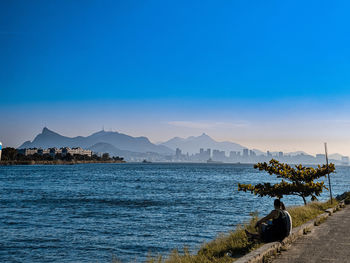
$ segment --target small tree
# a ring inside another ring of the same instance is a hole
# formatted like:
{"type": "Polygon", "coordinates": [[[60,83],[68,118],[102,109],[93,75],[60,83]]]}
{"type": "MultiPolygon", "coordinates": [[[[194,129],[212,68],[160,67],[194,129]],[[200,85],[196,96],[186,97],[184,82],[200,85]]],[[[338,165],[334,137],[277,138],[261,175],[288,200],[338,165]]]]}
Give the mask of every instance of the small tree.
{"type": "Polygon", "coordinates": [[[317,200],[316,196],[320,195],[323,189],[327,189],[323,181],[319,182],[315,182],[313,181],[335,171],[335,167],[332,163],[327,166],[323,165],[321,168],[320,164],[317,169],[310,167],[305,167],[301,165],[296,165],[294,169],[289,164],[279,163],[277,160],[271,159],[268,165],[266,162],[254,165],[254,168],[258,169],[261,171],[266,171],[271,175],[275,174],[278,178],[282,178],[282,181],[273,185],[269,183],[258,184],[254,186],[250,184],[238,184],[238,190],[246,192],[249,191],[255,195],[281,198],[285,195],[296,195],[301,197],[306,205],[306,197],[311,196],[311,200],[317,200]]]}
{"type": "Polygon", "coordinates": [[[110,153],[103,153],[102,158],[102,160],[106,161],[110,159],[109,154],[110,153]]]}
{"type": "Polygon", "coordinates": [[[17,160],[17,157],[18,153],[16,149],[12,147],[7,147],[2,150],[2,160],[11,161],[17,160]]]}

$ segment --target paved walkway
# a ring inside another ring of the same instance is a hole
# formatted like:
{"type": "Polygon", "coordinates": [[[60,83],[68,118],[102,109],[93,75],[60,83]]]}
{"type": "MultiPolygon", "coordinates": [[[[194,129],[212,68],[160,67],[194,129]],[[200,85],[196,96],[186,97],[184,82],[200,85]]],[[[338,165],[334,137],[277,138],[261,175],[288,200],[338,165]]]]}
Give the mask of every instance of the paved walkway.
{"type": "Polygon", "coordinates": [[[339,262],[350,263],[350,205],[347,205],[343,210],[335,213],[319,226],[314,228],[312,232],[300,238],[278,256],[271,262],[276,263],[314,263],[339,262]]]}

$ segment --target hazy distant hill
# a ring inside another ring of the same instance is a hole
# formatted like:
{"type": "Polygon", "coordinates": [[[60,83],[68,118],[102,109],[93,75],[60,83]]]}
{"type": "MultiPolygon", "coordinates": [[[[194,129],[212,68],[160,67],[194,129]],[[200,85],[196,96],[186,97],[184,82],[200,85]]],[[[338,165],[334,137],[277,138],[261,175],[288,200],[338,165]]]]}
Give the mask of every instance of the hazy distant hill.
{"type": "MultiPolygon", "coordinates": [[[[303,151],[295,151],[293,152],[285,152],[283,153],[284,155],[295,156],[302,154],[305,155],[311,155],[303,151]]],[[[277,151],[270,151],[270,153],[274,156],[278,156],[279,152],[277,151]]]]}
{"type": "Polygon", "coordinates": [[[102,143],[97,143],[87,148],[90,150],[97,153],[109,153],[111,157],[112,156],[123,156],[131,154],[132,152],[124,150],[121,150],[110,144],[100,142],[102,143]]]}
{"type": "Polygon", "coordinates": [[[329,157],[331,159],[337,160],[341,160],[343,158],[341,157],[345,157],[343,155],[336,153],[334,154],[330,154],[329,157]]]}
{"type": "MultiPolygon", "coordinates": [[[[190,153],[188,154],[198,153],[200,148],[204,148],[205,149],[209,148],[212,150],[216,149],[218,150],[225,151],[227,155],[231,151],[242,151],[245,147],[239,144],[231,142],[226,141],[222,142],[218,142],[213,139],[209,136],[204,133],[198,137],[193,136],[186,138],[175,137],[167,141],[160,144],[174,150],[177,148],[181,149],[183,153],[190,153]]],[[[258,150],[253,150],[258,154],[262,154],[262,152],[258,150]]]]}
{"type": "MultiPolygon", "coordinates": [[[[141,158],[147,158],[150,156],[146,153],[155,153],[151,156],[168,155],[173,155],[176,148],[180,148],[183,153],[198,153],[200,148],[225,151],[228,156],[230,151],[242,151],[245,147],[239,144],[227,141],[221,142],[216,141],[204,133],[199,136],[193,136],[186,138],[182,138],[176,137],[166,142],[157,145],[152,143],[145,137],[134,137],[124,134],[116,132],[99,131],[87,137],[79,136],[73,138],[64,136],[52,131],[45,127],[40,134],[37,135],[33,141],[26,141],[18,148],[43,148],[58,147],[80,147],[102,153],[107,152],[112,156],[120,156],[132,158],[136,157],[141,158]]],[[[339,154],[330,154],[329,159],[340,161],[343,156],[339,154]]],[[[286,155],[297,156],[301,154],[308,155],[307,153],[300,151],[283,154],[286,155]]],[[[267,153],[254,149],[252,150],[258,155],[265,154],[267,153]]],[[[278,152],[271,152],[274,156],[278,155],[278,152]]]]}
{"type": "Polygon", "coordinates": [[[71,138],[64,136],[52,131],[45,127],[42,131],[42,133],[37,135],[32,142],[28,141],[22,144],[19,148],[35,148],[66,147],[76,147],[89,148],[93,146],[97,147],[96,144],[101,143],[105,143],[110,145],[120,150],[143,153],[149,152],[153,152],[161,154],[171,154],[174,152],[167,147],[163,145],[156,145],[152,143],[145,137],[134,137],[124,134],[116,132],[112,132],[100,131],[89,136],[85,137],[80,136],[71,138]]]}
{"type": "MultiPolygon", "coordinates": [[[[336,153],[332,154],[329,154],[328,156],[330,160],[334,160],[341,161],[344,156],[340,154],[336,153]]],[[[296,156],[301,154],[306,155],[311,155],[303,151],[296,151],[294,152],[288,152],[283,154],[285,155],[296,156]]],[[[271,152],[272,155],[278,155],[278,152],[271,152]]],[[[323,154],[325,153],[320,153],[323,154]]]]}

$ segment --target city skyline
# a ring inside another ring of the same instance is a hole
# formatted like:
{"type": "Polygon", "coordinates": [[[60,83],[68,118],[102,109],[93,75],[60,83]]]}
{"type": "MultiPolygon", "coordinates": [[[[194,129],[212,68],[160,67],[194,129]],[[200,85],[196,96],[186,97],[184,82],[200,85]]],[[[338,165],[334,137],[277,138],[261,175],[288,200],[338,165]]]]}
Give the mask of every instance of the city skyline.
{"type": "MultiPolygon", "coordinates": [[[[205,161],[213,157],[214,160],[227,161],[243,161],[248,159],[251,161],[255,158],[258,162],[263,156],[270,157],[286,157],[294,161],[294,156],[315,157],[319,162],[321,155],[324,160],[326,155],[322,152],[311,154],[301,150],[290,152],[284,152],[280,150],[274,151],[269,150],[265,151],[255,148],[248,148],[244,145],[241,145],[234,142],[226,141],[221,142],[216,141],[205,133],[199,136],[192,136],[185,138],[175,137],[165,142],[159,142],[156,144],[152,144],[147,137],[134,137],[115,131],[107,131],[103,130],[95,132],[85,137],[80,135],[73,137],[63,135],[44,127],[41,133],[37,134],[33,140],[23,142],[17,149],[43,149],[73,147],[81,147],[87,149],[93,149],[94,152],[100,152],[95,149],[104,149],[108,151],[113,155],[113,151],[117,150],[121,155],[126,154],[134,157],[137,152],[144,153],[152,152],[156,153],[156,158],[161,157],[158,161],[163,159],[166,156],[175,155],[178,159],[178,155],[191,157],[191,160],[195,160],[205,161]],[[103,147],[97,146],[100,143],[105,144],[103,147]],[[130,140],[136,141],[129,145],[130,140]],[[168,148],[156,148],[159,146],[168,148]]],[[[331,153],[328,157],[338,160],[350,157],[335,153],[331,153]]]]}
{"type": "Polygon", "coordinates": [[[176,136],[182,137],[195,136],[206,133],[218,141],[230,141],[261,150],[291,152],[301,150],[311,154],[322,153],[324,149],[323,143],[328,142],[329,152],[350,156],[350,110],[349,43],[350,19],[347,14],[350,4],[344,1],[333,3],[315,1],[273,2],[268,3],[236,1],[218,5],[213,2],[179,1],[175,2],[151,1],[144,3],[109,1],[90,1],[83,5],[77,1],[38,1],[31,3],[24,1],[2,1],[0,5],[0,50],[2,57],[0,64],[1,113],[0,122],[0,140],[4,145],[17,147],[26,140],[30,140],[45,126],[68,136],[87,135],[102,129],[114,130],[134,136],[146,136],[153,142],[165,141],[176,136]]]}

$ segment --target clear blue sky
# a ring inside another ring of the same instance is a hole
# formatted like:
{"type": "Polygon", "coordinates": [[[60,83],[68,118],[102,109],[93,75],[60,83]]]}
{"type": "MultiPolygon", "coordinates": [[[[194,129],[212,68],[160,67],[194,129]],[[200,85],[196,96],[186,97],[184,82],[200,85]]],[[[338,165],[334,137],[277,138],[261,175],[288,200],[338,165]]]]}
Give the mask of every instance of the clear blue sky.
{"type": "Polygon", "coordinates": [[[350,155],[350,108],[348,104],[350,97],[350,3],[345,1],[45,1],[0,1],[0,88],[1,96],[0,139],[4,144],[15,146],[37,134],[44,125],[69,136],[86,135],[104,127],[137,136],[146,135],[154,142],[177,136],[197,135],[204,131],[218,140],[229,140],[264,150],[305,150],[313,153],[322,151],[322,143],[327,140],[331,151],[350,155]]]}

